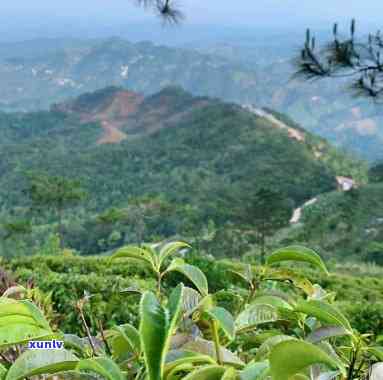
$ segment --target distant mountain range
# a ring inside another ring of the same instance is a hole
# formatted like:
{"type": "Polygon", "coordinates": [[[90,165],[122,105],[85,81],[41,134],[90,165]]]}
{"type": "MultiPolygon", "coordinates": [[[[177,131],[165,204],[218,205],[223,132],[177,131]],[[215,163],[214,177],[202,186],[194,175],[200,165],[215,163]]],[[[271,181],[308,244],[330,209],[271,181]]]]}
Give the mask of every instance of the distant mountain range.
{"type": "Polygon", "coordinates": [[[146,95],[154,93],[169,85],[179,85],[195,94],[217,97],[228,100],[246,101],[254,91],[256,78],[254,70],[218,57],[189,50],[157,46],[149,42],[133,44],[117,38],[101,41],[61,41],[55,48],[50,40],[31,43],[39,47],[34,52],[28,44],[21,44],[5,48],[0,46],[0,79],[3,85],[0,91],[0,106],[5,110],[22,110],[26,111],[49,108],[51,104],[82,93],[113,85],[122,86],[146,95]],[[45,51],[43,45],[47,46],[45,51]]]}
{"type": "Polygon", "coordinates": [[[307,129],[328,139],[335,144],[371,161],[383,158],[383,115],[382,106],[375,104],[369,99],[356,99],[349,95],[342,82],[326,81],[307,83],[291,79],[294,69],[291,64],[291,59],[295,52],[291,41],[286,37],[280,41],[272,38],[269,46],[259,40],[252,43],[248,40],[238,43],[230,41],[222,45],[210,45],[199,48],[194,44],[189,49],[160,46],[147,42],[133,43],[117,38],[105,40],[40,40],[10,44],[0,44],[0,109],[7,111],[32,111],[48,109],[54,103],[108,86],[121,86],[144,95],[151,95],[170,85],[181,86],[194,95],[215,97],[223,100],[240,104],[250,104],[258,108],[267,107],[289,115],[307,129]]]}

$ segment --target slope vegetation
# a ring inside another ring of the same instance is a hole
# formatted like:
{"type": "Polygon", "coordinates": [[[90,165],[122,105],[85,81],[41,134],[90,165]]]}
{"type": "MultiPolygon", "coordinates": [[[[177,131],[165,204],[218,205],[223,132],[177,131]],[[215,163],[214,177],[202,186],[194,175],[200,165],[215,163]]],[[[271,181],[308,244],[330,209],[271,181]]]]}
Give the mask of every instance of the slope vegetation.
{"type": "MultiPolygon", "coordinates": [[[[288,119],[276,114],[271,118],[257,115],[234,104],[228,104],[214,99],[195,97],[179,88],[166,88],[161,92],[145,98],[118,88],[108,88],[93,94],[87,94],[63,104],[55,105],[50,112],[0,115],[0,125],[4,138],[0,142],[0,204],[3,220],[28,214],[30,203],[24,192],[27,172],[43,173],[79,179],[89,195],[77,208],[66,211],[67,226],[72,245],[81,250],[90,242],[85,251],[96,252],[106,247],[97,241],[106,240],[113,231],[119,244],[136,238],[129,228],[137,224],[136,218],[118,226],[111,224],[106,228],[97,226],[92,215],[103,212],[111,207],[126,208],[140,200],[154,210],[161,203],[161,223],[154,217],[146,218],[144,235],[148,237],[165,237],[206,227],[209,223],[218,227],[236,223],[238,210],[243,209],[243,202],[251,199],[260,188],[266,187],[283,194],[292,209],[321,193],[336,190],[336,175],[350,175],[362,182],[364,177],[364,166],[335,149],[323,140],[308,133],[288,119]],[[104,124],[113,126],[121,135],[113,136],[104,124]],[[290,129],[298,131],[302,139],[292,138],[290,129]],[[289,127],[282,129],[279,123],[289,127]],[[94,237],[90,225],[94,226],[94,237]]],[[[36,223],[49,229],[56,219],[53,215],[45,219],[40,216],[36,223]]]]}

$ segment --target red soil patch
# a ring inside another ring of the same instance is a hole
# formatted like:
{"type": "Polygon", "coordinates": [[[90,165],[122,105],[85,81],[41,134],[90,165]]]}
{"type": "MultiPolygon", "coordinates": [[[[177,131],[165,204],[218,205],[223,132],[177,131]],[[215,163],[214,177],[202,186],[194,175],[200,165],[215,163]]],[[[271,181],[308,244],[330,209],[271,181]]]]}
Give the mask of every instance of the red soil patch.
{"type": "Polygon", "coordinates": [[[127,138],[126,134],[119,130],[118,128],[107,121],[102,121],[101,123],[102,129],[103,127],[104,132],[103,136],[97,141],[97,144],[109,144],[118,143],[127,138]]]}
{"type": "Polygon", "coordinates": [[[115,95],[113,100],[106,108],[92,116],[93,121],[101,121],[101,125],[104,131],[103,136],[98,140],[97,144],[115,143],[119,143],[128,136],[120,130],[128,121],[129,116],[137,111],[144,98],[140,95],[126,91],[121,91],[115,95]]]}
{"type": "Polygon", "coordinates": [[[115,97],[111,107],[118,113],[119,117],[124,118],[128,117],[131,114],[137,111],[138,107],[142,102],[145,98],[143,96],[133,93],[125,91],[122,91],[115,97]]]}
{"type": "MultiPolygon", "coordinates": [[[[125,133],[119,130],[127,124],[130,116],[135,113],[144,99],[144,97],[132,92],[121,90],[113,95],[113,97],[109,103],[103,106],[101,105],[90,112],[84,111],[80,114],[80,118],[83,123],[96,122],[100,122],[101,126],[103,130],[103,134],[97,142],[98,144],[115,143],[119,143],[127,137],[125,133]]],[[[75,112],[70,107],[64,108],[64,112],[75,112]]]]}

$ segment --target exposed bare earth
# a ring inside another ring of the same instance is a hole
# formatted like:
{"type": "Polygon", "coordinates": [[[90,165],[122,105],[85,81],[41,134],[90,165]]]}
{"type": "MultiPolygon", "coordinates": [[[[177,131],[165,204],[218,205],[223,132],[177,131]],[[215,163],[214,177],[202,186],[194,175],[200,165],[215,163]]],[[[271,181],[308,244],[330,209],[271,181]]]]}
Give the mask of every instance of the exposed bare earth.
{"type": "Polygon", "coordinates": [[[102,135],[97,139],[97,144],[116,144],[128,138],[133,139],[140,136],[154,133],[163,128],[170,128],[176,125],[182,119],[187,117],[191,112],[209,105],[209,101],[203,99],[193,102],[189,107],[177,109],[173,108],[172,101],[163,96],[158,103],[154,99],[144,102],[144,97],[138,94],[121,89],[116,91],[105,97],[100,96],[99,102],[94,100],[90,107],[89,104],[79,104],[74,101],[59,104],[55,106],[58,111],[70,114],[76,114],[80,119],[82,123],[98,123],[102,129],[102,135]]]}
{"type": "Polygon", "coordinates": [[[122,141],[127,138],[127,135],[123,132],[115,125],[112,123],[108,121],[105,120],[101,122],[101,125],[104,131],[103,135],[98,139],[97,144],[109,144],[118,143],[122,141]]]}
{"type": "Polygon", "coordinates": [[[103,130],[102,136],[98,139],[97,144],[109,144],[118,143],[127,138],[127,134],[120,130],[128,123],[129,117],[136,112],[143,100],[143,96],[127,91],[121,90],[114,95],[112,101],[102,108],[89,113],[82,113],[80,117],[83,123],[94,122],[99,122],[103,130]]]}
{"type": "Polygon", "coordinates": [[[305,138],[304,133],[298,130],[287,125],[283,122],[279,120],[273,115],[269,113],[262,109],[256,108],[252,106],[244,106],[244,108],[257,115],[266,119],[271,122],[272,125],[278,128],[287,130],[288,136],[292,139],[294,139],[301,142],[305,141],[305,138]]]}

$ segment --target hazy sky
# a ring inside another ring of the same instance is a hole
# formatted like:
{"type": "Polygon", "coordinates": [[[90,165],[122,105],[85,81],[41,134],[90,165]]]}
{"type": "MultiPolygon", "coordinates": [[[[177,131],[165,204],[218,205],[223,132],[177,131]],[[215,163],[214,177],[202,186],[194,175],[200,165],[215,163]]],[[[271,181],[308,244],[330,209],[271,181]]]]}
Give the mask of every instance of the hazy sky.
{"type": "MultiPolygon", "coordinates": [[[[356,17],[365,24],[369,19],[375,22],[381,17],[383,8],[381,0],[279,0],[176,0],[184,9],[188,16],[188,21],[192,23],[207,23],[244,24],[276,22],[284,24],[296,21],[306,21],[310,22],[321,21],[331,21],[356,17]]],[[[1,2],[2,13],[12,12],[27,15],[31,13],[58,14],[69,16],[113,17],[135,19],[150,18],[151,16],[136,8],[133,4],[135,0],[12,0],[14,1],[5,0],[1,2]]]]}
{"type": "MultiPolygon", "coordinates": [[[[348,25],[349,20],[353,17],[357,18],[359,30],[378,27],[383,13],[382,0],[244,0],[176,0],[182,7],[187,17],[185,25],[203,24],[238,27],[252,27],[289,28],[310,26],[315,28],[330,29],[333,22],[338,21],[348,25]]],[[[15,30],[30,30],[40,28],[42,34],[51,27],[61,28],[68,31],[80,28],[92,30],[96,28],[132,22],[153,21],[155,18],[152,13],[136,7],[133,0],[2,0],[0,8],[0,32],[7,30],[8,34],[15,30]],[[56,20],[65,20],[61,24],[56,20]]]]}

